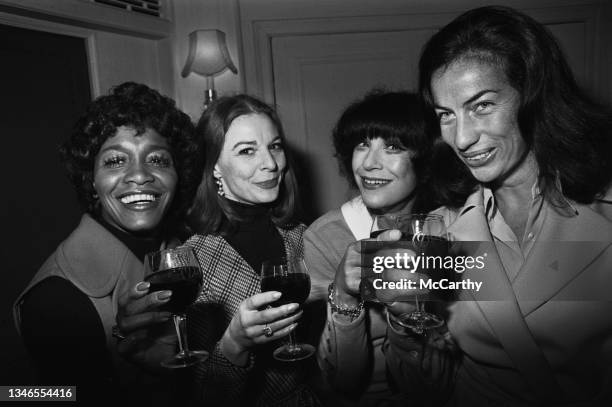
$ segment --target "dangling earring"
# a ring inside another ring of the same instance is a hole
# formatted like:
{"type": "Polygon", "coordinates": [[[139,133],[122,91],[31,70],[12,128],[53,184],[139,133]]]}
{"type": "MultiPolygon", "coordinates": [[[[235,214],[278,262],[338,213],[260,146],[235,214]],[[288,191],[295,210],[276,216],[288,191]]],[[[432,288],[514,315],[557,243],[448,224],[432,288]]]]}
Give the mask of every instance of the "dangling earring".
{"type": "Polygon", "coordinates": [[[220,178],[215,178],[215,181],[217,185],[217,192],[219,196],[225,196],[225,191],[224,191],[222,182],[220,178]]]}

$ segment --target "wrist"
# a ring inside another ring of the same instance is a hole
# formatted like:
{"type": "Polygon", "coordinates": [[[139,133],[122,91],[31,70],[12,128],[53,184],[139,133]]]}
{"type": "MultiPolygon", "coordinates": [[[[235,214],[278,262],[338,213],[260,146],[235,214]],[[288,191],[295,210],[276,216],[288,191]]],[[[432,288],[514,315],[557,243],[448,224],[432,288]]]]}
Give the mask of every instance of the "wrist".
{"type": "Polygon", "coordinates": [[[248,348],[240,344],[233,336],[228,328],[225,332],[221,340],[221,344],[220,349],[225,358],[235,365],[240,366],[245,366],[248,364],[250,352],[248,348]]]}
{"type": "Polygon", "coordinates": [[[336,290],[333,294],[334,302],[339,306],[354,308],[358,307],[360,300],[359,298],[355,296],[350,294],[343,290],[338,288],[334,282],[333,288],[336,290]]]}
{"type": "Polygon", "coordinates": [[[328,302],[330,306],[331,312],[337,314],[347,316],[351,322],[360,316],[363,311],[364,307],[364,303],[363,301],[351,296],[354,302],[352,306],[349,305],[341,300],[337,298],[338,292],[336,289],[334,281],[328,286],[328,302]]]}

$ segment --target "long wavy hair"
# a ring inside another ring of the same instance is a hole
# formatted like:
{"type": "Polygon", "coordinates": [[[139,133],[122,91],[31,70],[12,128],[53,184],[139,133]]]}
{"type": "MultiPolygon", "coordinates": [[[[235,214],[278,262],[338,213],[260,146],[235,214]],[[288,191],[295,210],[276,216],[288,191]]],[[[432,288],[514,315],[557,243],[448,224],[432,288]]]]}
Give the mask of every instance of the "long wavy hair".
{"type": "MultiPolygon", "coordinates": [[[[497,6],[491,6],[474,9],[462,14],[435,34],[425,45],[419,62],[419,92],[431,112],[434,106],[431,88],[431,78],[437,70],[446,68],[455,61],[472,58],[501,67],[511,86],[519,92],[521,98],[518,113],[518,122],[522,137],[534,153],[538,166],[539,186],[545,197],[554,204],[563,205],[562,195],[579,203],[590,203],[609,187],[612,176],[612,115],[608,109],[595,102],[580,89],[560,48],[553,36],[545,27],[528,16],[510,8],[497,6]]],[[[437,128],[438,138],[440,130],[435,116],[428,114],[432,129],[437,128]]]]}
{"type": "Polygon", "coordinates": [[[281,122],[275,110],[270,106],[258,99],[241,93],[240,95],[221,97],[211,104],[202,115],[196,127],[196,132],[202,141],[205,154],[205,161],[201,183],[198,188],[194,202],[189,214],[189,223],[193,232],[201,234],[221,234],[232,227],[239,218],[225,199],[219,196],[217,192],[218,188],[213,175],[215,166],[221,153],[225,140],[225,136],[232,122],[240,116],[251,114],[262,114],[268,117],[275,127],[282,141],[287,162],[284,172],[278,198],[269,207],[272,220],[278,227],[286,228],[295,225],[294,218],[298,201],[298,188],[293,169],[293,161],[285,140],[285,136],[281,122]]]}

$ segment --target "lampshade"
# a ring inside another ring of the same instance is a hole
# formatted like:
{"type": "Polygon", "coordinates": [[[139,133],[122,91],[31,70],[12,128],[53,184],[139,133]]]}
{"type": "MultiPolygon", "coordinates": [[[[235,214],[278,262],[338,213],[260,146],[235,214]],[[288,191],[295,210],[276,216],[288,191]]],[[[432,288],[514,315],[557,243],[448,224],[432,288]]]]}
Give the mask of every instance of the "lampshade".
{"type": "Polygon", "coordinates": [[[189,54],[181,74],[184,78],[191,72],[206,76],[212,76],[221,72],[227,68],[236,74],[237,70],[230,57],[225,38],[225,33],[219,30],[212,29],[192,31],[189,35],[189,54]]]}

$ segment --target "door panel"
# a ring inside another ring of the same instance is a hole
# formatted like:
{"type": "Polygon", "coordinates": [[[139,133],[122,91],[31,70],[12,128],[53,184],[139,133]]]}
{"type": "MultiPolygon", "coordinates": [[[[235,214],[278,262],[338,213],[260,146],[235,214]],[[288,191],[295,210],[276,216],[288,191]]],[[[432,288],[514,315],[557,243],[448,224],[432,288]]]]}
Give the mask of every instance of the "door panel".
{"type": "MultiPolygon", "coordinates": [[[[432,34],[453,17],[447,14],[432,14],[419,17],[414,15],[394,16],[392,24],[386,25],[383,17],[360,18],[358,25],[350,18],[291,21],[269,21],[256,25],[261,50],[268,46],[263,40],[267,37],[272,60],[272,80],[263,80],[263,95],[272,93],[284,124],[289,141],[297,152],[302,169],[300,183],[307,191],[303,201],[308,210],[309,220],[339,206],[357,192],[348,190],[347,183],[339,174],[331,139],[332,129],[340,114],[347,105],[374,87],[384,87],[390,90],[415,90],[417,85],[418,60],[422,46],[432,34]]],[[[579,11],[561,8],[535,12],[534,17],[544,22],[558,39],[579,82],[589,90],[596,92],[598,87],[598,61],[605,60],[598,55],[597,32],[593,11],[587,8],[579,11]]],[[[262,78],[266,78],[267,63],[262,60],[261,67],[262,78]]]]}

